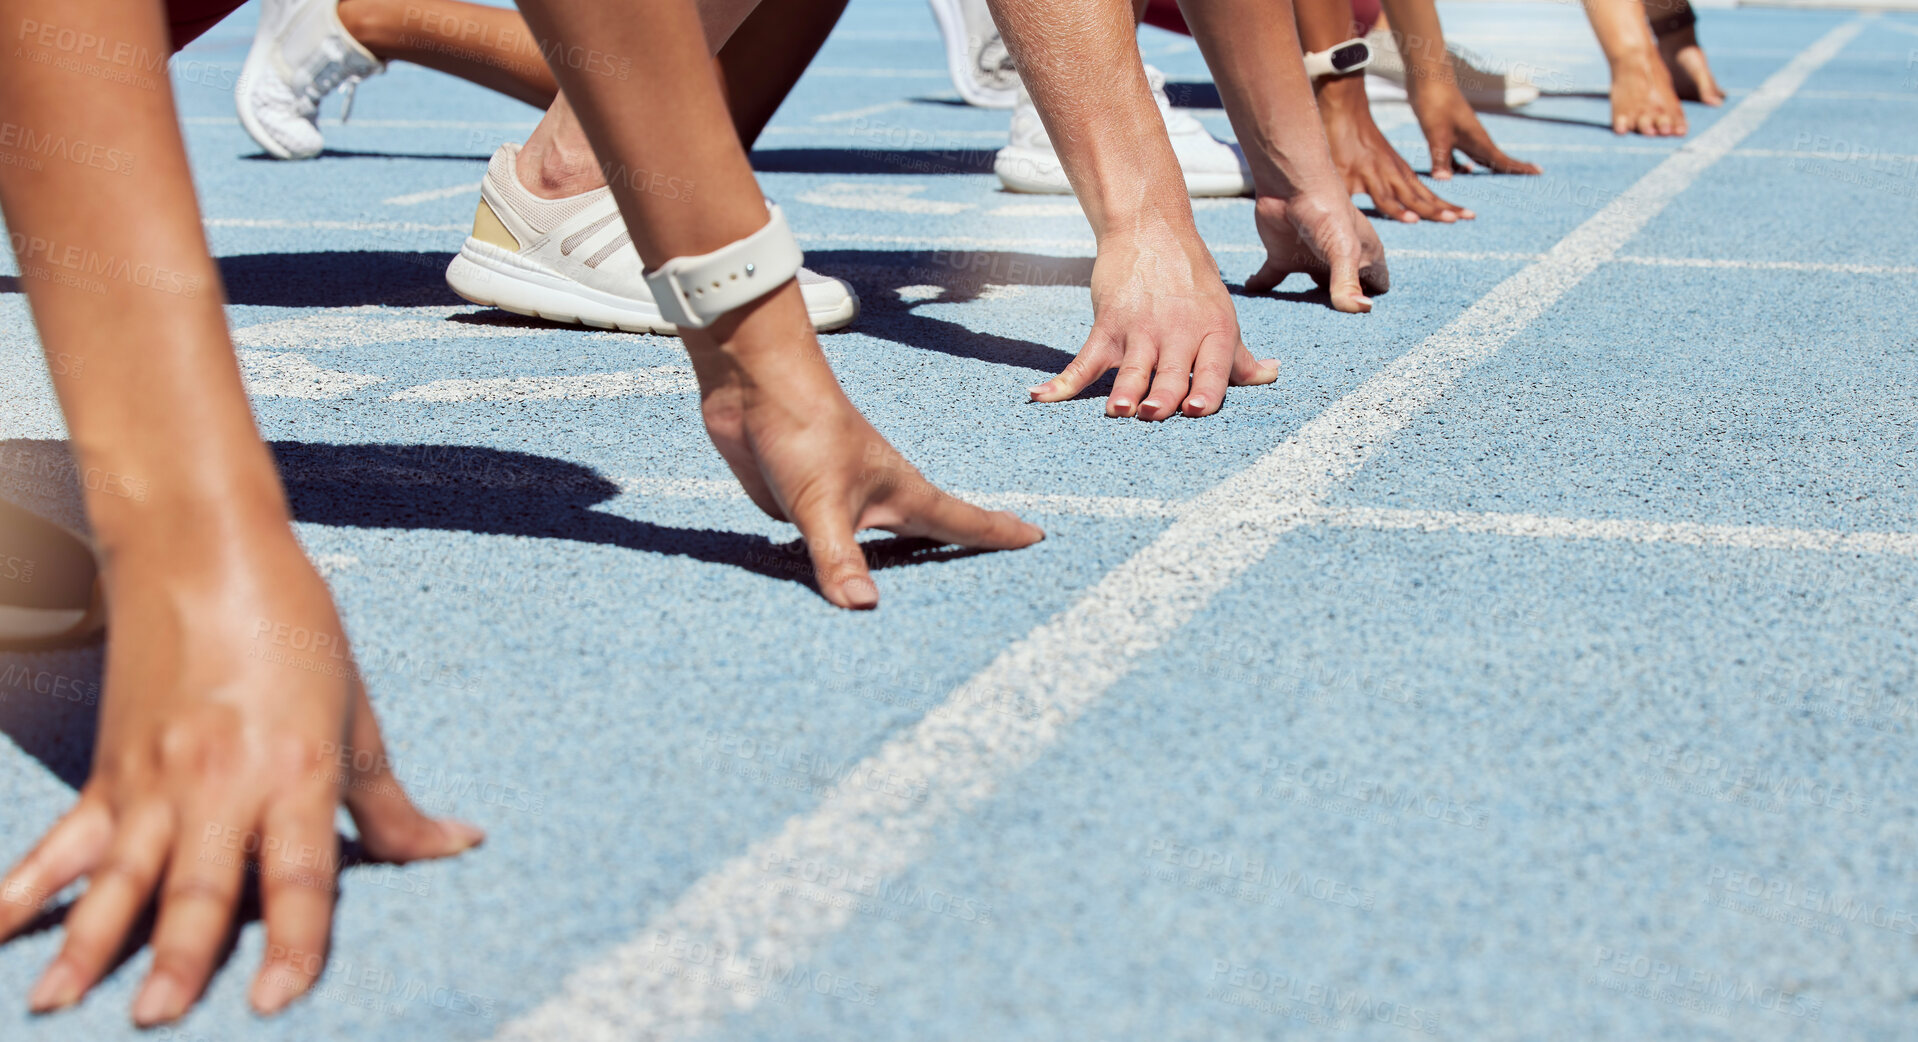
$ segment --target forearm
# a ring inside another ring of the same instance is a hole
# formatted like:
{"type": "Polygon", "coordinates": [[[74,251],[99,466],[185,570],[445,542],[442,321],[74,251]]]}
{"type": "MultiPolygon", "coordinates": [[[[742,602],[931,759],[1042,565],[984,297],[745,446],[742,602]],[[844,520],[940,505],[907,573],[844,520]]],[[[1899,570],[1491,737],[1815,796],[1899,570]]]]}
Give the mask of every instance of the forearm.
{"type": "Polygon", "coordinates": [[[1643,4],[1638,0],[1584,0],[1583,4],[1592,28],[1609,63],[1615,68],[1625,61],[1656,55],[1656,41],[1651,32],[1643,4]]]}
{"type": "MultiPolygon", "coordinates": [[[[66,72],[50,62],[11,59],[0,66],[0,147],[0,202],[40,336],[54,373],[94,531],[109,556],[139,537],[174,543],[182,556],[192,547],[214,547],[237,525],[286,522],[286,509],[274,465],[256,431],[227,333],[218,272],[209,256],[165,74],[121,82],[66,72]]],[[[37,50],[30,22],[105,41],[105,52],[164,57],[169,43],[160,5],[149,0],[110,0],[74,6],[49,0],[0,0],[0,19],[24,33],[8,46],[37,50]]]]}
{"type": "Polygon", "coordinates": [[[1089,222],[1098,238],[1148,231],[1196,235],[1183,176],[1152,98],[1137,47],[1134,13],[1128,0],[991,0],[992,13],[1089,222]]]}
{"type": "Polygon", "coordinates": [[[1290,0],[1185,0],[1181,9],[1212,72],[1260,196],[1288,196],[1323,185],[1342,193],[1344,184],[1332,161],[1311,84],[1303,68],[1301,45],[1290,0]]]}
{"type": "Polygon", "coordinates": [[[1423,92],[1433,89],[1456,90],[1456,83],[1434,0],[1382,0],[1382,5],[1388,18],[1407,72],[1408,95],[1416,106],[1423,92]]]}

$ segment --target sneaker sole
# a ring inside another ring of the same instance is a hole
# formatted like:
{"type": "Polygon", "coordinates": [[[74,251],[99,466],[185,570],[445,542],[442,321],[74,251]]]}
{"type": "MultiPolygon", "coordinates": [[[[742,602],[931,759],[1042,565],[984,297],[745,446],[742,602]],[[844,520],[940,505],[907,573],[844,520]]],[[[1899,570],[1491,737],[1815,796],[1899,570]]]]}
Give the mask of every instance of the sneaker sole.
{"type": "MultiPolygon", "coordinates": [[[[1009,191],[1033,194],[1072,195],[1073,191],[1060,163],[1053,153],[1008,146],[995,155],[994,172],[1009,191]]],[[[1185,174],[1189,197],[1196,198],[1235,197],[1246,195],[1246,182],[1242,173],[1236,171],[1232,173],[1185,174]]]]}
{"type": "Polygon", "coordinates": [[[104,604],[96,588],[93,606],[85,610],[30,609],[13,606],[0,606],[0,651],[47,650],[88,643],[96,639],[104,632],[105,624],[104,604]]]}
{"type": "Polygon", "coordinates": [[[970,43],[963,15],[958,9],[958,0],[928,0],[940,29],[946,53],[949,76],[962,99],[972,106],[993,109],[1012,109],[1016,103],[1016,89],[997,90],[981,86],[971,75],[972,60],[968,50],[970,43]]]}
{"type": "MultiPolygon", "coordinates": [[[[469,236],[447,269],[446,280],[455,293],[473,303],[565,324],[640,333],[678,335],[677,326],[663,319],[656,307],[605,293],[532,265],[518,255],[469,236]]],[[[808,315],[815,330],[823,332],[845,328],[857,318],[859,301],[855,293],[848,292],[844,300],[822,308],[808,303],[808,315]]]]}

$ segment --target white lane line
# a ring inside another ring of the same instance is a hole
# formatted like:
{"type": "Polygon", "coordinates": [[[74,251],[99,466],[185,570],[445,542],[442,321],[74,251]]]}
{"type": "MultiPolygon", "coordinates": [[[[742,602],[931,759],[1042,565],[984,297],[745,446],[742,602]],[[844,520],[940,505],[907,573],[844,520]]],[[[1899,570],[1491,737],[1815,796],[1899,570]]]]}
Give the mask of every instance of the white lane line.
{"type": "Polygon", "coordinates": [[[471,305],[398,309],[366,305],[329,310],[237,328],[233,334],[235,347],[310,351],[418,341],[532,337],[560,334],[582,335],[591,340],[608,339],[625,335],[604,331],[586,331],[554,325],[457,321],[453,316],[479,314],[482,310],[471,305]]]}
{"type": "MultiPolygon", "coordinates": [[[[1508,512],[1468,512],[1366,507],[1313,509],[1300,519],[1301,524],[1384,531],[1457,532],[1537,539],[1622,541],[1697,546],[1918,556],[1918,532],[1854,532],[1774,526],[1570,517],[1508,512]]],[[[1062,495],[1045,493],[953,491],[955,497],[986,508],[1041,514],[1131,519],[1176,519],[1190,504],[1186,501],[1142,497],[1062,495]]],[[[719,479],[615,477],[609,478],[626,493],[647,497],[708,501],[748,499],[735,481],[719,479]]]]}
{"type": "Polygon", "coordinates": [[[1736,150],[1735,155],[1746,157],[1784,158],[1818,160],[1834,162],[1909,163],[1918,162],[1918,155],[1910,154],[1867,152],[1854,153],[1848,152],[1804,150],[1748,149],[1736,150]]]}
{"type": "Polygon", "coordinates": [[[1003,492],[999,493],[962,492],[954,494],[966,501],[988,509],[1030,513],[1112,518],[1175,518],[1182,506],[1178,501],[1135,497],[1066,495],[1058,494],[1003,492]]]}
{"type": "Polygon", "coordinates": [[[258,229],[373,231],[401,232],[470,232],[470,224],[435,224],[412,222],[245,218],[211,218],[202,221],[206,228],[235,228],[258,229]]]}
{"type": "Polygon", "coordinates": [[[1918,533],[1882,532],[1854,532],[1755,525],[1733,525],[1615,519],[1572,518],[1518,513],[1484,513],[1367,508],[1329,509],[1315,519],[1320,523],[1341,527],[1428,532],[1452,531],[1513,537],[1568,540],[1605,540],[1697,546],[1918,556],[1918,533]]]}
{"type": "Polygon", "coordinates": [[[802,243],[876,245],[893,245],[927,249],[1030,249],[1069,252],[1089,256],[1095,245],[1093,239],[1073,240],[1050,238],[952,236],[871,235],[854,233],[830,233],[802,232],[795,235],[802,243]]]}
{"type": "Polygon", "coordinates": [[[658,478],[613,476],[608,479],[621,488],[623,493],[652,498],[678,498],[700,500],[733,500],[750,501],[736,480],[684,478],[658,478]]]}
{"type": "Polygon", "coordinates": [[[1647,256],[1622,256],[1614,259],[1621,263],[1668,267],[1721,268],[1753,270],[1813,271],[1868,275],[1918,275],[1918,266],[1875,265],[1837,262],[1819,262],[1732,260],[1701,258],[1682,258],[1647,256]]]}
{"type": "MultiPolygon", "coordinates": [[[[533,122],[521,121],[462,121],[411,119],[354,119],[349,126],[388,129],[485,129],[524,133],[529,132],[537,125],[533,122]]],[[[186,125],[206,125],[239,127],[237,119],[231,115],[184,117],[181,122],[186,125]]],[[[485,157],[476,157],[476,161],[483,161],[485,157]]]]}
{"type": "Polygon", "coordinates": [[[902,99],[848,110],[832,112],[812,117],[812,122],[818,124],[831,123],[852,120],[908,106],[909,102],[902,99]]]}
{"type": "Polygon", "coordinates": [[[514,377],[440,380],[408,388],[388,397],[386,401],[419,401],[439,403],[598,399],[689,394],[698,390],[691,368],[682,366],[660,366],[642,370],[592,374],[534,377],[514,377]]]}
{"type": "Polygon", "coordinates": [[[831,182],[800,194],[795,198],[802,203],[838,209],[918,215],[948,216],[972,209],[973,203],[912,198],[928,189],[925,185],[886,183],[831,182]]]}
{"type": "Polygon", "coordinates": [[[992,796],[1001,779],[1029,765],[1144,655],[1156,649],[1310,515],[1333,489],[1472,368],[1487,359],[1618,250],[1699,175],[1754,129],[1862,28],[1856,19],[1829,32],[1678,154],[1666,159],[1536,262],[1506,279],[1462,315],[1333,405],[1252,466],[1195,499],[1155,541],[1097,583],[1078,602],[1013,645],[914,726],[863,761],[849,777],[918,779],[921,800],[902,802],[878,786],[849,785],[696,882],[634,939],[593,958],[569,976],[558,995],[501,1028],[500,1040],[626,1041],[694,1036],[759,1003],[768,992],[766,974],[789,974],[806,965],[818,943],[845,926],[856,902],[816,903],[767,883],[767,866],[819,863],[852,879],[893,878],[918,859],[937,827],[992,796]],[[1043,709],[1032,717],[1002,712],[1007,696],[1043,709]],[[696,966],[682,955],[706,952],[696,966]]]}
{"type": "MultiPolygon", "coordinates": [[[[766,128],[761,134],[771,136],[851,137],[876,139],[885,147],[872,149],[876,153],[899,151],[902,156],[911,156],[912,150],[905,147],[909,141],[914,148],[937,148],[950,141],[995,141],[1002,145],[1008,140],[1005,130],[929,130],[911,129],[894,123],[880,126],[778,126],[766,128]]],[[[980,176],[991,176],[982,170],[980,176]]]]}
{"type": "Polygon", "coordinates": [[[384,382],[382,377],[326,369],[316,365],[303,354],[242,350],[237,352],[246,389],[251,397],[277,397],[318,400],[344,397],[372,384],[384,382]]]}
{"type": "Polygon", "coordinates": [[[1836,90],[1810,90],[1801,92],[1800,97],[1822,100],[1918,102],[1918,92],[1867,92],[1836,90]]]}
{"type": "Polygon", "coordinates": [[[854,67],[815,67],[806,70],[809,76],[895,79],[925,79],[948,80],[948,71],[941,69],[910,69],[854,67]]]}
{"type": "MultiPolygon", "coordinates": [[[[859,244],[904,246],[937,250],[1030,250],[1062,255],[1088,255],[1096,246],[1093,240],[1049,238],[999,238],[968,236],[895,236],[848,233],[798,233],[797,238],[803,242],[820,244],[859,244]]],[[[1607,258],[1609,263],[1685,267],[1812,271],[1875,275],[1905,275],[1918,273],[1918,267],[1840,262],[1811,262],[1625,255],[1607,258]]],[[[1396,247],[1387,249],[1387,260],[1401,259],[1470,261],[1532,262],[1547,255],[1527,252],[1434,250],[1396,247]]],[[[1214,254],[1263,254],[1263,245],[1242,243],[1207,243],[1214,254]]]]}
{"type": "Polygon", "coordinates": [[[1084,217],[1083,209],[1076,201],[1071,199],[1061,202],[1023,203],[1003,205],[986,211],[986,216],[1023,218],[1084,217]]]}
{"type": "Polygon", "coordinates": [[[332,579],[361,564],[360,558],[355,555],[337,553],[309,554],[309,559],[324,579],[332,579]]]}
{"type": "MultiPolygon", "coordinates": [[[[1514,155],[1529,152],[1590,153],[1612,154],[1667,155],[1683,146],[1627,145],[1527,142],[1501,143],[1500,148],[1514,155]]],[[[1918,161],[1918,155],[1885,153],[1863,153],[1856,155],[1826,151],[1742,148],[1730,151],[1731,157],[1752,158],[1817,159],[1838,162],[1858,161],[1907,162],[1918,161]]],[[[1425,141],[1395,140],[1392,144],[1406,151],[1424,149],[1425,141]]]]}
{"type": "MultiPolygon", "coordinates": [[[[1672,146],[1619,145],[1603,144],[1551,143],[1536,142],[1526,143],[1500,143],[1499,147],[1513,156],[1523,152],[1545,152],[1668,155],[1677,149],[1672,146]]],[[[1423,149],[1427,143],[1420,141],[1395,141],[1392,143],[1405,149],[1423,149]]]]}
{"type": "MultiPolygon", "coordinates": [[[[1042,514],[1116,518],[1169,518],[1175,516],[1180,505],[1177,501],[1135,497],[1066,495],[1042,493],[953,491],[953,496],[988,509],[1021,511],[1042,514]]],[[[746,501],[747,497],[736,481],[719,479],[623,477],[616,476],[609,478],[626,493],[648,497],[746,501]]]]}
{"type": "Polygon", "coordinates": [[[384,205],[399,206],[409,206],[421,203],[459,196],[464,196],[478,191],[483,183],[478,181],[447,187],[391,197],[383,200],[384,205]]]}

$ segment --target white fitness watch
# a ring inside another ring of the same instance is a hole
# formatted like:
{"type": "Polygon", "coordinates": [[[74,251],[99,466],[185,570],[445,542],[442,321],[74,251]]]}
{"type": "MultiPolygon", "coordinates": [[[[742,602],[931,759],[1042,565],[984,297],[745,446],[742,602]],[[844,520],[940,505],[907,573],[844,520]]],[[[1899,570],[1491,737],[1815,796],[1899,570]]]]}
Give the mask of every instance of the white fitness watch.
{"type": "Polygon", "coordinates": [[[706,328],[724,314],[776,290],[796,275],[804,257],[779,207],[768,200],[770,219],[758,232],[709,253],[672,259],[643,275],[663,318],[679,327],[706,328]]]}
{"type": "Polygon", "coordinates": [[[1373,56],[1370,47],[1363,38],[1353,38],[1325,50],[1309,52],[1304,55],[1304,66],[1309,78],[1313,81],[1329,77],[1347,74],[1361,70],[1370,64],[1373,56]]]}

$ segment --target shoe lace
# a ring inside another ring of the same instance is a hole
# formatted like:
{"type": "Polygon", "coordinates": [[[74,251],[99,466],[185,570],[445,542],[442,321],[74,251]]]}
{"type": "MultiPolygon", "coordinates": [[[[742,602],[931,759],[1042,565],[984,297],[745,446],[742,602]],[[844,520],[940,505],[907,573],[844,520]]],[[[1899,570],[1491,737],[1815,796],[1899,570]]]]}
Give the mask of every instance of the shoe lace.
{"type": "Polygon", "coordinates": [[[318,100],[337,89],[344,88],[345,99],[340,122],[345,123],[350,117],[359,84],[381,70],[376,68],[369,72],[349,64],[343,51],[328,50],[329,60],[313,77],[308,94],[317,115],[318,100]]]}
{"type": "Polygon", "coordinates": [[[977,56],[977,64],[980,71],[990,76],[1001,77],[1012,75],[1016,72],[1016,66],[1000,35],[995,32],[983,42],[977,56]]]}

